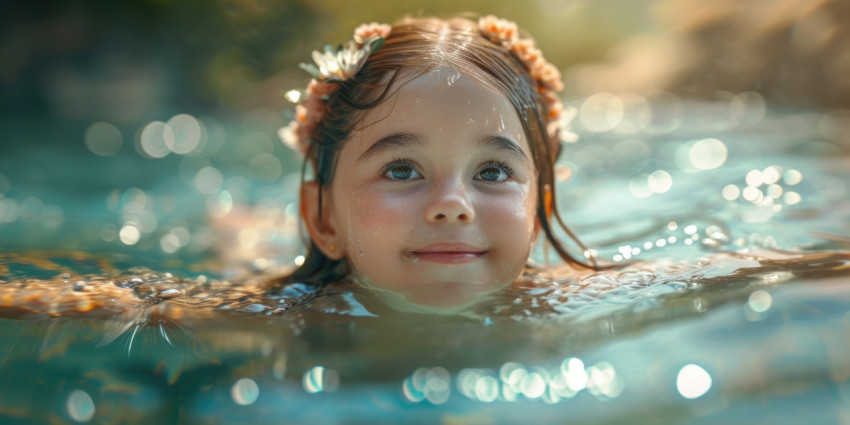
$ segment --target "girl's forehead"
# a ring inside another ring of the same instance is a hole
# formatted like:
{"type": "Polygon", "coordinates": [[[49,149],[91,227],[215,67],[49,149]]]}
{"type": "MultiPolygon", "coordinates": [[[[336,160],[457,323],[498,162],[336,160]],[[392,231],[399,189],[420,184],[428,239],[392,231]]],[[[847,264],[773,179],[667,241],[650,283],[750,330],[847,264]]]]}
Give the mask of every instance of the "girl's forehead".
{"type": "Polygon", "coordinates": [[[400,78],[394,87],[389,88],[389,95],[382,103],[367,111],[362,117],[358,132],[365,136],[364,143],[375,136],[381,137],[380,133],[404,131],[411,132],[453,131],[457,134],[488,133],[507,136],[522,144],[527,144],[518,113],[506,96],[464,75],[458,71],[447,67],[441,67],[410,78],[400,78]]]}

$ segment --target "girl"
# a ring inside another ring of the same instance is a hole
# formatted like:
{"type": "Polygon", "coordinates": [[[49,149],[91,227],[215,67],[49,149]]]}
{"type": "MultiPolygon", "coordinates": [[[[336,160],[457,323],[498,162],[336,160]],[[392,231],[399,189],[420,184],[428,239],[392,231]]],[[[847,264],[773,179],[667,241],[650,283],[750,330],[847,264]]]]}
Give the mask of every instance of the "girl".
{"type": "Polygon", "coordinates": [[[304,154],[315,178],[301,184],[300,212],[310,239],[306,261],[285,281],[327,284],[350,276],[360,285],[403,298],[407,303],[444,309],[462,307],[513,283],[527,265],[532,247],[541,230],[558,255],[570,264],[588,268],[570,255],[553,231],[553,219],[575,240],[560,218],[554,198],[554,164],[560,152],[559,130],[566,121],[556,93],[563,88],[557,68],[545,61],[531,39],[521,36],[515,23],[489,16],[475,22],[465,19],[405,19],[394,25],[365,24],[355,29],[354,40],[344,47],[312,53],[316,65],[301,65],[315,76],[296,110],[296,119],[281,131],[281,139],[304,154]]]}

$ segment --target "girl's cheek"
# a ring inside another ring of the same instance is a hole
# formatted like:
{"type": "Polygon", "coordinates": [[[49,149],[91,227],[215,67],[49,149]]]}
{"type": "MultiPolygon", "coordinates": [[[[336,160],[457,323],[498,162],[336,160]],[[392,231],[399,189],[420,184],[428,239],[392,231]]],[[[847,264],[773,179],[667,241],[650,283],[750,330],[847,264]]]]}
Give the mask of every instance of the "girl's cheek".
{"type": "Polygon", "coordinates": [[[413,218],[415,209],[409,201],[392,194],[377,193],[373,190],[361,189],[352,193],[350,205],[352,205],[352,217],[353,228],[349,230],[354,241],[366,246],[375,245],[369,242],[376,239],[389,239],[393,231],[402,227],[413,218]]]}
{"type": "Polygon", "coordinates": [[[535,216],[535,209],[536,205],[533,198],[526,190],[513,196],[487,199],[483,202],[479,211],[491,216],[493,220],[497,220],[506,223],[510,223],[518,229],[533,228],[535,216]]]}

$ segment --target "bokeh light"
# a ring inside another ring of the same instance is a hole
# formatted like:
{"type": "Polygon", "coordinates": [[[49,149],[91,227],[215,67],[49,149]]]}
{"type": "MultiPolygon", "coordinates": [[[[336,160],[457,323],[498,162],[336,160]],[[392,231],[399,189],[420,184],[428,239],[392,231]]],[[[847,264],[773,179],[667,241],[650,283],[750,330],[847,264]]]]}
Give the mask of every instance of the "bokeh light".
{"type": "Polygon", "coordinates": [[[725,199],[729,201],[733,201],[737,199],[740,194],[740,190],[737,186],[733,184],[729,184],[724,187],[722,191],[722,195],[725,199]]]}
{"type": "Polygon", "coordinates": [[[162,139],[166,146],[171,152],[178,154],[187,154],[194,151],[199,145],[201,138],[201,127],[199,123],[193,116],[186,114],[178,114],[168,120],[166,126],[171,130],[173,137],[162,139]]]}
{"type": "Polygon", "coordinates": [[[696,399],[708,392],[712,385],[712,379],[710,375],[706,370],[699,366],[694,364],[688,364],[680,369],[677,378],[676,386],[679,394],[688,399],[696,399]]]}
{"type": "Polygon", "coordinates": [[[308,393],[333,392],[337,390],[340,384],[338,372],[332,369],[321,366],[315,366],[304,373],[302,380],[303,387],[308,393]]]}
{"type": "Polygon", "coordinates": [[[119,152],[122,146],[123,141],[123,137],[119,129],[112,124],[105,122],[97,122],[92,124],[86,129],[84,139],[86,147],[93,153],[100,156],[112,156],[119,152]]]}
{"type": "Polygon", "coordinates": [[[239,405],[245,406],[253,404],[259,398],[260,392],[259,388],[256,382],[249,378],[240,378],[231,388],[231,396],[235,403],[239,405]]]}
{"type": "Polygon", "coordinates": [[[648,197],[654,193],[649,183],[649,174],[639,174],[631,179],[629,182],[629,189],[632,195],[637,198],[644,198],[648,197]]]}
{"type": "Polygon", "coordinates": [[[749,297],[747,303],[747,307],[753,311],[757,313],[763,313],[770,309],[772,305],[772,298],[769,293],[763,290],[759,290],[752,292],[749,297]]]}
{"type": "Polygon", "coordinates": [[[783,196],[783,202],[788,205],[793,205],[797,204],[801,201],[801,197],[798,193],[791,191],[787,191],[783,196]]]}
{"type": "Polygon", "coordinates": [[[520,391],[527,399],[535,399],[541,397],[546,390],[546,381],[541,373],[534,371],[530,371],[520,380],[520,391]]]}
{"type": "Polygon", "coordinates": [[[163,122],[159,121],[153,121],[145,126],[141,133],[140,140],[140,145],[143,153],[151,158],[162,158],[168,155],[171,151],[169,147],[174,145],[174,133],[170,126],[163,122]]]}
{"type": "Polygon", "coordinates": [[[784,172],[782,178],[784,183],[790,186],[798,184],[802,181],[802,175],[798,170],[791,169],[784,172]]]}
{"type": "Polygon", "coordinates": [[[625,106],[621,98],[611,93],[596,93],[587,98],[582,104],[579,110],[579,119],[582,125],[589,131],[598,133],[610,131],[620,124],[623,118],[625,106]]]}
{"type": "Polygon", "coordinates": [[[651,173],[648,177],[648,186],[650,190],[656,193],[664,193],[670,190],[672,186],[673,182],[672,176],[667,172],[663,170],[658,170],[651,173]]]}
{"type": "Polygon", "coordinates": [[[709,138],[698,141],[691,146],[688,152],[688,158],[693,166],[700,170],[710,170],[718,168],[726,162],[728,152],[725,144],[720,140],[713,138],[709,138]]]}
{"type": "Polygon", "coordinates": [[[69,416],[75,421],[80,423],[89,421],[94,417],[95,411],[95,405],[90,395],[85,391],[77,389],[72,391],[69,395],[66,401],[66,410],[69,416]]]}
{"type": "Polygon", "coordinates": [[[449,399],[450,393],[450,374],[445,368],[439,367],[435,367],[428,370],[425,375],[424,395],[427,400],[433,404],[437,405],[445,403],[449,399]]]}
{"type": "Polygon", "coordinates": [[[251,173],[251,176],[259,180],[268,181],[275,181],[281,176],[282,168],[280,161],[273,155],[269,153],[259,153],[250,160],[248,165],[251,173]]]}
{"type": "Polygon", "coordinates": [[[602,397],[610,399],[618,397],[623,392],[625,385],[623,381],[610,363],[604,361],[595,364],[587,369],[587,389],[596,396],[602,398],[602,397]]]}
{"type": "Polygon", "coordinates": [[[474,385],[474,392],[478,399],[487,403],[495,401],[499,394],[499,383],[494,376],[480,376],[476,381],[474,385]]]}
{"type": "Polygon", "coordinates": [[[223,177],[221,173],[217,168],[211,166],[207,166],[200,169],[195,176],[194,185],[197,191],[204,194],[211,194],[216,192],[221,189],[223,182],[223,177]]]}
{"type": "Polygon", "coordinates": [[[120,229],[119,233],[119,237],[122,243],[129,245],[135,245],[139,240],[141,235],[139,230],[136,226],[132,225],[125,225],[120,229]]]}
{"type": "Polygon", "coordinates": [[[583,362],[577,358],[568,358],[563,361],[561,365],[561,371],[565,379],[568,388],[573,391],[576,392],[583,390],[587,384],[587,376],[583,362]]]}

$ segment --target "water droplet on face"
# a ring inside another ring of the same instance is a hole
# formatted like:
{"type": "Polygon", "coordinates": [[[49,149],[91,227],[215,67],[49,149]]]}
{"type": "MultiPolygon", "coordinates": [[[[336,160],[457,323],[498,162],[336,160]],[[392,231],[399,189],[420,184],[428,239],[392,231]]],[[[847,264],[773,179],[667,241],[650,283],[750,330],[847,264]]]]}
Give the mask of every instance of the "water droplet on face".
{"type": "Polygon", "coordinates": [[[497,131],[503,131],[505,128],[505,126],[502,115],[500,113],[499,117],[500,121],[498,128],[497,126],[497,131]]]}
{"type": "Polygon", "coordinates": [[[418,104],[422,102],[422,99],[417,97],[416,99],[415,97],[415,102],[418,104]]]}
{"type": "Polygon", "coordinates": [[[487,126],[489,123],[489,119],[485,119],[484,124],[482,125],[487,126]]]}
{"type": "Polygon", "coordinates": [[[414,263],[418,263],[420,261],[419,258],[414,256],[415,257],[412,257],[411,261],[414,263]]]}
{"type": "Polygon", "coordinates": [[[469,118],[466,123],[467,125],[471,125],[475,124],[475,121],[471,118],[469,118]]]}
{"type": "Polygon", "coordinates": [[[365,256],[365,252],[364,250],[360,250],[359,253],[360,256],[365,256]]]}
{"type": "Polygon", "coordinates": [[[460,77],[460,73],[456,71],[452,73],[447,77],[447,82],[449,86],[453,85],[458,79],[460,77]]]}
{"type": "Polygon", "coordinates": [[[494,107],[496,106],[491,106],[491,111],[494,115],[497,111],[496,108],[494,107]]]}

